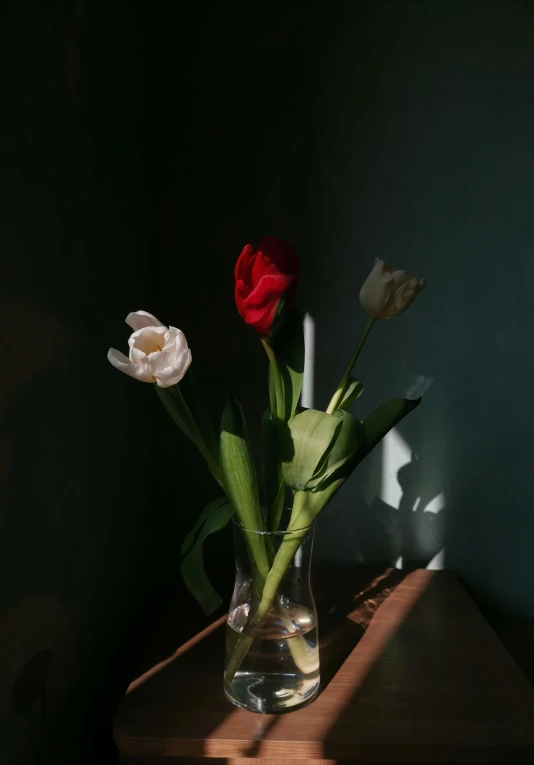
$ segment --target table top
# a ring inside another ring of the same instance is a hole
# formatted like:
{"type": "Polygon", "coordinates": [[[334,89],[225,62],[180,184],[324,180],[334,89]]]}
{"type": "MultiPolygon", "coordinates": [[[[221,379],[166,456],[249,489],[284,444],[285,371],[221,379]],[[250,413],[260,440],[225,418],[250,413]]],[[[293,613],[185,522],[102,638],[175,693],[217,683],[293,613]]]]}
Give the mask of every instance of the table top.
{"type": "Polygon", "coordinates": [[[279,716],[259,715],[235,708],[226,700],[222,688],[224,616],[214,622],[132,682],[115,718],[115,742],[122,753],[147,757],[167,756],[184,757],[314,759],[396,762],[534,762],[534,691],[457,579],[451,573],[422,570],[411,572],[338,569],[324,578],[328,585],[318,601],[321,653],[322,693],[309,707],[279,716]]]}

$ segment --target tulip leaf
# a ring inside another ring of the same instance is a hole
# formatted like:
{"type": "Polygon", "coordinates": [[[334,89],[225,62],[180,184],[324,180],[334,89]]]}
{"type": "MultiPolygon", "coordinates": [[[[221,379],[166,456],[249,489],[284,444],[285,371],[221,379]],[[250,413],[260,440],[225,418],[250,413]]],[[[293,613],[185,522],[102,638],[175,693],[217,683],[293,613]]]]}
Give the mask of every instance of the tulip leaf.
{"type": "Polygon", "coordinates": [[[327,504],[354,470],[391,429],[420,404],[421,398],[415,400],[401,399],[396,399],[386,402],[378,407],[361,422],[363,439],[359,447],[352,457],[332,479],[321,484],[316,491],[307,494],[307,506],[308,515],[305,523],[310,523],[327,504]]]}
{"type": "Polygon", "coordinates": [[[181,552],[185,553],[181,561],[180,568],[186,587],[200,605],[207,615],[212,613],[221,605],[222,600],[209,581],[204,568],[204,558],[203,545],[208,536],[224,528],[230,520],[235,510],[225,496],[208,504],[184,541],[181,552]]]}
{"type": "Polygon", "coordinates": [[[422,397],[416,399],[393,399],[380,405],[361,422],[364,430],[364,442],[359,452],[359,463],[373,449],[392,428],[421,403],[422,397]]]}
{"type": "Polygon", "coordinates": [[[162,388],[156,385],[154,387],[166,410],[176,424],[188,439],[198,446],[200,435],[198,430],[187,408],[179,398],[173,393],[171,388],[162,388]]]}
{"type": "Polygon", "coordinates": [[[180,554],[182,558],[187,554],[195,541],[200,530],[203,525],[213,512],[214,513],[221,505],[227,504],[229,501],[225,495],[209,502],[200,514],[189,532],[184,539],[180,550],[180,554]]]}
{"type": "Polygon", "coordinates": [[[171,387],[171,392],[176,396],[180,403],[186,409],[189,416],[193,422],[203,442],[214,457],[217,458],[218,454],[218,444],[212,424],[205,407],[203,399],[191,367],[182,379],[176,386],[171,387]]]}
{"type": "Polygon", "coordinates": [[[348,382],[346,389],[339,403],[336,408],[347,411],[353,402],[359,398],[363,392],[364,387],[362,383],[351,377],[348,382]]]}
{"type": "Polygon", "coordinates": [[[190,369],[179,384],[166,388],[162,388],[157,385],[154,386],[158,395],[169,415],[184,434],[200,451],[217,481],[221,482],[218,455],[218,444],[198,387],[190,369]]]}
{"type": "MultiPolygon", "coordinates": [[[[243,411],[237,399],[230,397],[225,406],[221,420],[220,457],[224,489],[234,508],[241,525],[247,529],[264,530],[264,525],[261,513],[256,473],[249,443],[247,428],[243,411]]],[[[250,551],[261,574],[266,576],[269,570],[264,541],[261,534],[256,535],[250,534],[247,538],[252,547],[250,551]]]]}
{"type": "Polygon", "coordinates": [[[279,514],[279,507],[283,500],[280,496],[283,492],[281,468],[280,443],[281,434],[280,430],[281,426],[286,427],[284,423],[280,422],[272,413],[270,409],[266,409],[262,421],[262,454],[263,482],[265,497],[265,504],[267,509],[268,529],[275,530],[273,523],[276,523],[276,518],[279,514]]]}
{"type": "Polygon", "coordinates": [[[282,454],[283,464],[283,476],[286,483],[294,490],[305,490],[307,484],[323,466],[327,454],[342,427],[342,421],[340,417],[315,410],[308,409],[294,416],[288,423],[288,432],[286,436],[284,446],[290,452],[282,454]]]}
{"type": "MultiPolygon", "coordinates": [[[[292,417],[296,410],[301,393],[304,369],[304,339],[302,319],[298,310],[295,306],[287,314],[283,324],[273,340],[273,348],[281,374],[284,391],[284,418],[286,422],[292,417]]],[[[277,410],[273,408],[274,394],[274,388],[271,368],[269,368],[269,390],[272,412],[277,410]]]]}
{"type": "Polygon", "coordinates": [[[330,446],[325,454],[312,479],[306,483],[306,490],[314,491],[326,487],[330,482],[344,473],[345,467],[352,471],[352,460],[364,443],[364,430],[359,420],[348,413],[343,411],[339,411],[334,414],[341,420],[341,426],[330,446]]]}

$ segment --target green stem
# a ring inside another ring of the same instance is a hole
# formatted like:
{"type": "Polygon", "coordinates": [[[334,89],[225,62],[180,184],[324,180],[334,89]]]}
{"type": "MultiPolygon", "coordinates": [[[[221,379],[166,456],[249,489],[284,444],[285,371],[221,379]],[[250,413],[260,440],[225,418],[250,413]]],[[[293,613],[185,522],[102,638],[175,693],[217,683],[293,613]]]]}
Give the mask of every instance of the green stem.
{"type": "MultiPolygon", "coordinates": [[[[217,482],[222,486],[222,474],[217,454],[218,445],[212,430],[211,424],[205,414],[205,428],[209,434],[208,437],[210,443],[207,444],[190,410],[187,402],[178,384],[174,389],[174,393],[181,401],[184,408],[188,413],[197,435],[195,442],[197,447],[206,461],[209,468],[217,482]]],[[[202,409],[203,405],[201,401],[202,409]]]]}
{"type": "Polygon", "coordinates": [[[280,420],[284,420],[285,416],[284,393],[282,379],[276,356],[267,338],[262,338],[261,341],[269,360],[274,383],[276,403],[275,411],[273,411],[273,415],[277,416],[280,420]]]}
{"type": "MultiPolygon", "coordinates": [[[[309,530],[308,528],[299,528],[289,532],[285,535],[265,581],[261,598],[258,605],[250,616],[245,627],[246,632],[241,634],[235,647],[225,673],[226,682],[231,682],[247,653],[254,639],[254,634],[262,625],[276,597],[279,586],[291,562],[309,530]]],[[[294,658],[305,666],[307,645],[301,645],[306,642],[302,639],[301,644],[295,647],[296,654],[294,658]]],[[[301,506],[303,492],[297,492],[294,499],[297,504],[297,508],[301,506]]],[[[298,509],[294,514],[295,518],[300,517],[301,513],[298,509]]]]}
{"type": "MultiPolygon", "coordinates": [[[[271,409],[273,416],[281,422],[285,421],[285,403],[283,383],[277,359],[273,349],[266,338],[262,338],[262,344],[268,357],[275,391],[275,402],[274,412],[271,401],[271,409]]],[[[283,510],[283,506],[285,494],[285,490],[280,459],[278,459],[277,476],[277,482],[278,490],[273,501],[272,505],[268,510],[268,526],[271,531],[276,531],[278,530],[283,510]]]]}
{"type": "Polygon", "coordinates": [[[278,465],[277,481],[279,487],[274,499],[271,507],[268,512],[268,527],[270,531],[278,531],[284,507],[285,493],[285,483],[283,479],[282,468],[281,464],[278,465]]]}
{"type": "Polygon", "coordinates": [[[205,460],[211,473],[220,486],[223,487],[222,477],[222,473],[219,462],[218,455],[214,454],[217,450],[217,442],[214,436],[209,439],[211,442],[211,448],[206,443],[183,395],[178,386],[174,386],[172,390],[154,385],[156,392],[164,407],[175,423],[189,440],[195,445],[205,460]],[[172,404],[172,397],[180,403],[180,411],[177,411],[176,404],[172,404]]]}
{"type": "Polygon", "coordinates": [[[375,321],[374,317],[370,317],[362,333],[358,343],[354,351],[344,372],[340,382],[326,410],[326,414],[333,414],[335,411],[344,393],[349,378],[356,361],[364,345],[368,335],[375,321]]]}

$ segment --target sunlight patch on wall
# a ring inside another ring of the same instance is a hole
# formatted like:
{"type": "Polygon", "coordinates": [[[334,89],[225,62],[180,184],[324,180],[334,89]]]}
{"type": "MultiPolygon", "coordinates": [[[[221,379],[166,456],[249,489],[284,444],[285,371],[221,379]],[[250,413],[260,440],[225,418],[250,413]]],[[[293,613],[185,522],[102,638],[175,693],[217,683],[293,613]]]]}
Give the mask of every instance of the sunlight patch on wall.
{"type": "MultiPolygon", "coordinates": [[[[439,526],[428,522],[445,508],[446,501],[444,491],[439,491],[433,496],[428,490],[428,483],[424,472],[414,477],[409,496],[403,495],[403,487],[399,481],[399,472],[407,474],[402,469],[413,463],[418,464],[417,456],[397,429],[393,428],[382,441],[382,454],[380,499],[387,505],[395,519],[393,522],[399,536],[399,541],[403,548],[410,542],[410,553],[414,553],[414,543],[421,556],[433,555],[425,566],[429,569],[442,569],[444,564],[444,549],[435,546],[440,537],[439,526]],[[439,551],[432,555],[432,547],[439,551]]],[[[395,567],[400,569],[405,565],[401,554],[396,560],[395,567]]],[[[405,474],[403,483],[405,491],[408,485],[405,474]]]]}
{"type": "Polygon", "coordinates": [[[402,491],[397,476],[399,469],[411,461],[411,450],[405,440],[394,427],[382,440],[382,472],[380,498],[385,502],[398,510],[401,501],[402,491]]]}
{"type": "Polygon", "coordinates": [[[314,382],[315,360],[315,321],[309,313],[305,313],[303,324],[305,351],[305,357],[303,381],[301,400],[302,406],[306,408],[313,408],[314,404],[314,382]]]}

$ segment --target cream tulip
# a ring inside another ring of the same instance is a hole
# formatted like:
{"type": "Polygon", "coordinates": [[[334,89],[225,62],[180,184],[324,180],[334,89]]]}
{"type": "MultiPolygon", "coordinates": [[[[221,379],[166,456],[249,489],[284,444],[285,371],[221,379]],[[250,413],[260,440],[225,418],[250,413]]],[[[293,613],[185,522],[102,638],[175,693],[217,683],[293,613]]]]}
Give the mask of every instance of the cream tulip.
{"type": "Polygon", "coordinates": [[[425,279],[418,279],[408,272],[403,270],[395,270],[394,267],[377,258],[374,266],[362,287],[360,293],[360,301],[363,307],[372,318],[388,319],[400,314],[408,308],[425,285],[425,279]]]}
{"type": "Polygon", "coordinates": [[[128,314],[126,322],[134,331],[129,340],[129,358],[113,348],[109,350],[107,357],[111,364],[121,371],[143,382],[155,383],[162,388],[173,386],[183,378],[192,360],[192,355],[183,332],[177,328],[163,326],[156,317],[144,311],[139,311],[128,314]]]}

